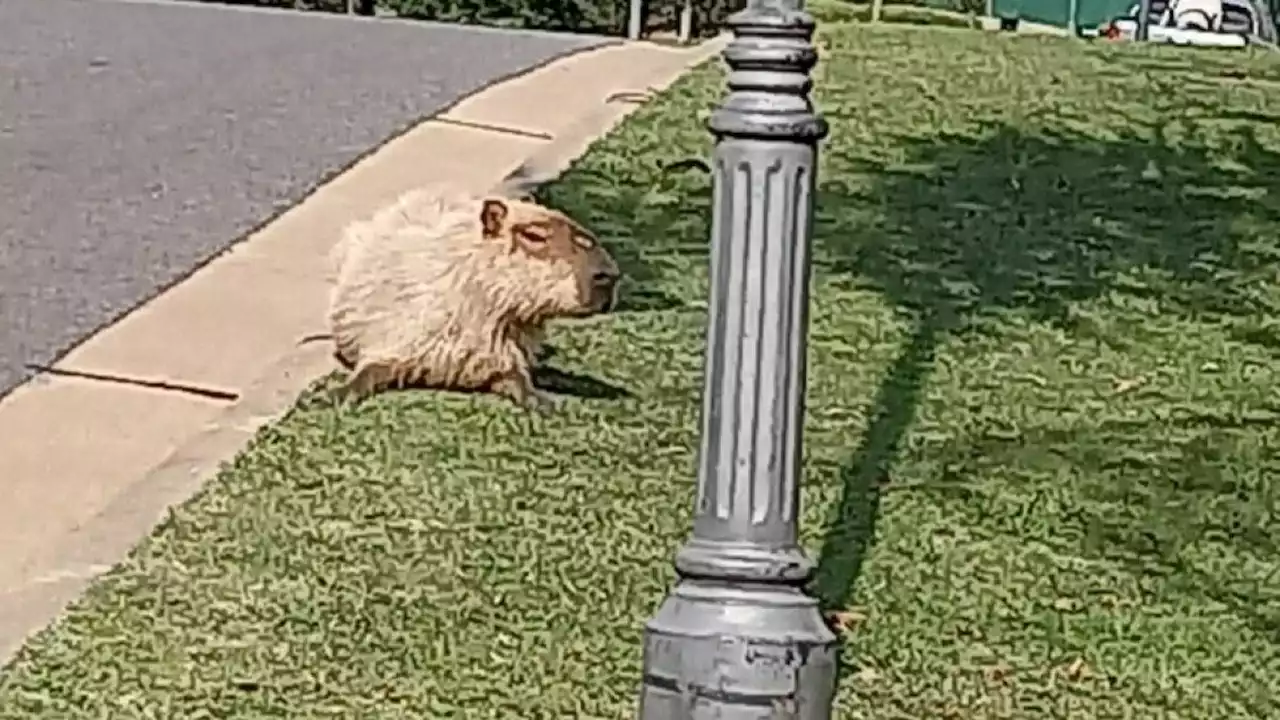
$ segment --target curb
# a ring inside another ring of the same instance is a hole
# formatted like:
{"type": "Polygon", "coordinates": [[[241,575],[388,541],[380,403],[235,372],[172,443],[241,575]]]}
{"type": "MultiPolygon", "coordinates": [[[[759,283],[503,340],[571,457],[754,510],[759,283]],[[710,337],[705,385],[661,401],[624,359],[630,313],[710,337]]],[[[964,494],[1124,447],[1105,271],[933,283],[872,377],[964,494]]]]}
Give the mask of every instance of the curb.
{"type": "MultiPolygon", "coordinates": [[[[220,412],[203,430],[183,441],[170,455],[111,500],[107,506],[60,541],[46,557],[52,570],[0,596],[0,669],[7,665],[31,638],[55,621],[98,577],[114,567],[173,513],[172,509],[190,500],[253,440],[260,430],[289,413],[302,393],[335,368],[329,346],[322,343],[300,346],[268,363],[235,402],[220,412]]],[[[608,133],[644,101],[634,102],[609,102],[576,118],[567,128],[530,156],[521,167],[535,164],[557,177],[598,138],[608,133]]],[[[655,93],[666,89],[685,72],[719,54],[731,39],[723,34],[688,50],[672,51],[672,62],[657,64],[647,77],[646,89],[655,93]]]]}

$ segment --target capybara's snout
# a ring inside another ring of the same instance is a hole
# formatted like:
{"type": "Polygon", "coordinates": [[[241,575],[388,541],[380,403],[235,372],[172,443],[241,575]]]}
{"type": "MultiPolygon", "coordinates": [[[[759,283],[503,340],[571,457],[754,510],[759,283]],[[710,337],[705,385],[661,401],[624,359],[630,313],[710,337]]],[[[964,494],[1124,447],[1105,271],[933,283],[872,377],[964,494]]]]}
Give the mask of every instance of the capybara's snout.
{"type": "Polygon", "coordinates": [[[608,313],[616,307],[618,290],[622,275],[617,263],[609,253],[601,248],[597,248],[588,267],[584,294],[588,312],[595,313],[608,313]]]}

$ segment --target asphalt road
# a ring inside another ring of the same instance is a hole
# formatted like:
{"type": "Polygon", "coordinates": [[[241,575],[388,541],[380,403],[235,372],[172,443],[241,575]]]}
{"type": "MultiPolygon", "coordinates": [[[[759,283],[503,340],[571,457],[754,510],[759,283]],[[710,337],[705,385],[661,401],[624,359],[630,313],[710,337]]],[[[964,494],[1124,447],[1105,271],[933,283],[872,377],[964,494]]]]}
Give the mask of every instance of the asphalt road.
{"type": "Polygon", "coordinates": [[[576,49],[599,45],[608,39],[502,31],[179,3],[102,0],[0,0],[0,397],[27,378],[26,363],[50,364],[81,340],[178,281],[332,175],[400,131],[482,87],[576,49]]]}

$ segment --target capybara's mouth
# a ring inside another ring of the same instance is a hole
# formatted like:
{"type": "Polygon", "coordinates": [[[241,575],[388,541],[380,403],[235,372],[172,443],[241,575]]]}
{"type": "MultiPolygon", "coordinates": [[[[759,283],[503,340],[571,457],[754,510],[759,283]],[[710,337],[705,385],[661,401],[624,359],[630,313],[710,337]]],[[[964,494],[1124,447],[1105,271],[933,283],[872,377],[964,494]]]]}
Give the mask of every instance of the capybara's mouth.
{"type": "Polygon", "coordinates": [[[592,277],[589,291],[590,299],[589,303],[591,313],[606,313],[611,311],[617,304],[618,287],[620,278],[616,273],[608,272],[598,272],[592,277]]]}
{"type": "Polygon", "coordinates": [[[580,316],[589,316],[611,312],[615,304],[613,294],[608,292],[593,292],[590,299],[582,304],[576,314],[580,316]]]}
{"type": "Polygon", "coordinates": [[[593,286],[593,311],[597,313],[607,313],[613,310],[617,304],[617,284],[616,279],[611,279],[607,282],[602,282],[593,286]]]}

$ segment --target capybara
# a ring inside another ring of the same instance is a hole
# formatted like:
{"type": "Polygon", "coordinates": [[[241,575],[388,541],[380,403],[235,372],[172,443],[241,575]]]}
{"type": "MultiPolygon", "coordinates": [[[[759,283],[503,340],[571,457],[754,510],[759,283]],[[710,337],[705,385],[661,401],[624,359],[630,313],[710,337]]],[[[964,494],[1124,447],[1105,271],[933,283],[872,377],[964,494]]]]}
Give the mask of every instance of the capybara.
{"type": "Polygon", "coordinates": [[[330,255],[334,273],[328,318],[337,356],[351,371],[339,394],[356,401],[385,388],[413,385],[432,388],[494,392],[528,408],[545,409],[550,400],[532,385],[532,368],[541,346],[545,323],[554,318],[583,317],[610,311],[616,302],[620,271],[613,257],[590,231],[563,213],[505,192],[474,194],[439,184],[408,192],[369,219],[349,225],[330,255]]]}

